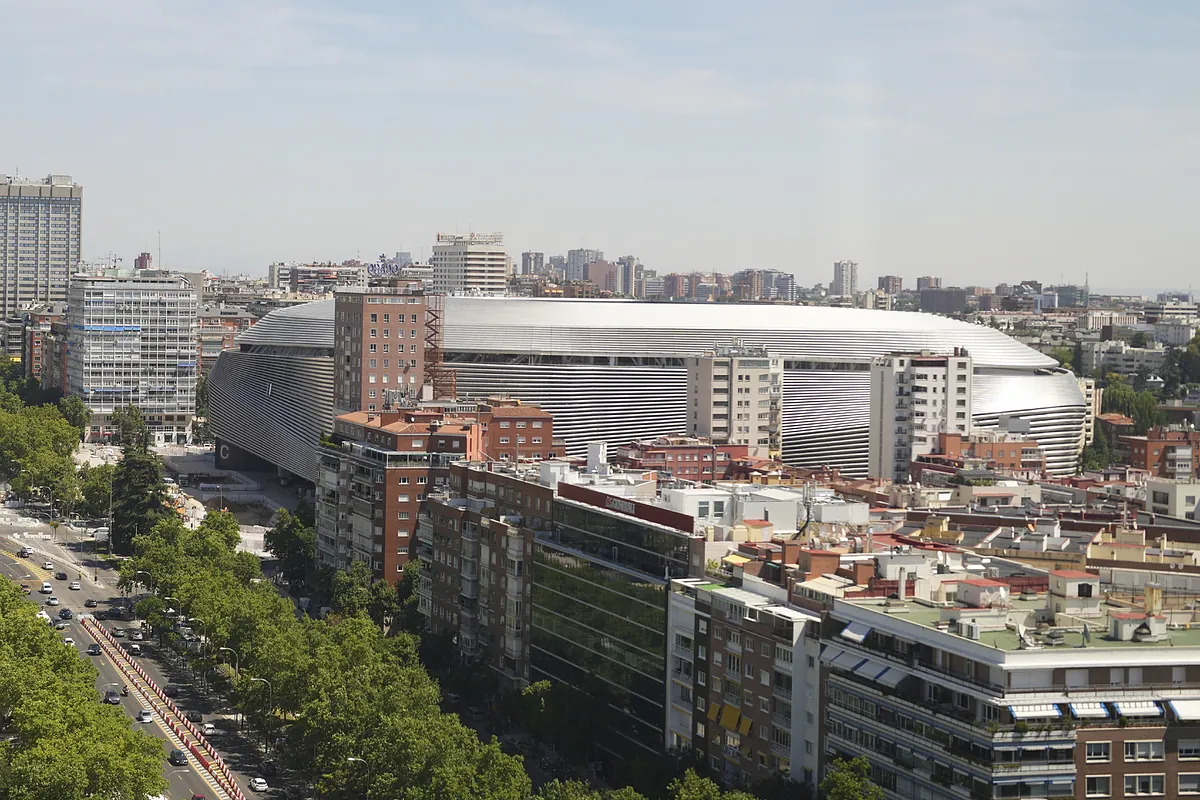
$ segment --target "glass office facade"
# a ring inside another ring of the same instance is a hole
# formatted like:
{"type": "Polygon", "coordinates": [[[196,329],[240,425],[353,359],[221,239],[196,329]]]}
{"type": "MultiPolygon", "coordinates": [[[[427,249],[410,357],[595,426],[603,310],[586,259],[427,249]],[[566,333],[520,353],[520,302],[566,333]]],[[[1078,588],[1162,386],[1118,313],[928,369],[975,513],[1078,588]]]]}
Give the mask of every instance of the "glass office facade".
{"type": "Polygon", "coordinates": [[[619,760],[660,754],[664,741],[667,578],[687,575],[689,536],[653,524],[560,498],[555,503],[553,531],[535,541],[533,562],[531,680],[547,679],[566,683],[604,702],[611,710],[609,730],[597,731],[596,746],[619,760]]]}

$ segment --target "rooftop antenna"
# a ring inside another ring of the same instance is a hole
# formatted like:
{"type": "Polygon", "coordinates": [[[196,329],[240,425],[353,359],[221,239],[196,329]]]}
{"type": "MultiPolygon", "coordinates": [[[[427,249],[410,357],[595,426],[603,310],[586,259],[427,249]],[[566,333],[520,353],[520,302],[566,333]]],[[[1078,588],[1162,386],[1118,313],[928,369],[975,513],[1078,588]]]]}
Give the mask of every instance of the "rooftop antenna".
{"type": "Polygon", "coordinates": [[[161,230],[157,231],[158,239],[157,250],[159,267],[160,269],[165,267],[162,260],[161,234],[161,230]]]}

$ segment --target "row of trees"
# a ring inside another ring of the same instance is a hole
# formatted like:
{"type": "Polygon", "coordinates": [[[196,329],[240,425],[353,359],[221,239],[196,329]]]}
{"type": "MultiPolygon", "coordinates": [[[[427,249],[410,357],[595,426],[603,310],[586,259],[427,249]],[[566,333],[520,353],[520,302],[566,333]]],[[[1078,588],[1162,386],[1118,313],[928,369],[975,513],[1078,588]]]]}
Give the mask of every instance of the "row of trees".
{"type": "Polygon", "coordinates": [[[42,620],[14,583],[0,580],[0,710],[0,728],[4,735],[0,745],[0,796],[9,800],[89,800],[93,798],[143,798],[160,794],[168,789],[162,773],[163,753],[160,741],[132,727],[129,717],[118,707],[99,704],[96,692],[97,670],[72,647],[65,646],[58,634],[42,620]]]}

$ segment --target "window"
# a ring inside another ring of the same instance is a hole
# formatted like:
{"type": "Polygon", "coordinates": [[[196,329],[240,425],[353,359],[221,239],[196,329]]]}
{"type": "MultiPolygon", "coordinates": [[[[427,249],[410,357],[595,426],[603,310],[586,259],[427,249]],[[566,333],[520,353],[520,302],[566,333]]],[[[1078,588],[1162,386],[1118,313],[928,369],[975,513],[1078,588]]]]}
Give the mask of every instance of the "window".
{"type": "Polygon", "coordinates": [[[410,512],[404,511],[398,511],[398,520],[408,520],[410,517],[410,512]]]}
{"type": "Polygon", "coordinates": [[[1086,778],[1086,787],[1085,796],[1089,798],[1104,798],[1111,797],[1111,776],[1090,776],[1086,778]]]}
{"type": "Polygon", "coordinates": [[[1200,794],[1200,773],[1180,773],[1178,776],[1178,793],[1182,795],[1189,795],[1200,794]]]}
{"type": "Polygon", "coordinates": [[[1086,744],[1086,763],[1099,763],[1111,761],[1111,743],[1107,741],[1101,742],[1090,742],[1086,744]]]}
{"type": "Polygon", "coordinates": [[[1160,740],[1141,740],[1137,741],[1126,741],[1124,745],[1125,761],[1160,761],[1164,759],[1164,742],[1160,740]]]}
{"type": "Polygon", "coordinates": [[[770,685],[771,681],[771,673],[766,670],[760,670],[760,683],[763,685],[770,685]]]}
{"type": "Polygon", "coordinates": [[[1200,739],[1182,739],[1178,741],[1177,752],[1179,760],[1200,760],[1200,739]]]}
{"type": "Polygon", "coordinates": [[[1124,780],[1125,786],[1124,791],[1126,797],[1164,795],[1165,776],[1161,774],[1153,775],[1126,775],[1124,780]]]}

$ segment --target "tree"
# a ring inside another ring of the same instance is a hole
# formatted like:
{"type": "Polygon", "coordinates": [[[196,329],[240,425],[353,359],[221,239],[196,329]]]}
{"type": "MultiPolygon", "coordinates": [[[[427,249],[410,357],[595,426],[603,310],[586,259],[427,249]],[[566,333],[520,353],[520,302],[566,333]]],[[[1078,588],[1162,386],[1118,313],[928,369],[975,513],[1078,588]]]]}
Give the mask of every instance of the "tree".
{"type": "Polygon", "coordinates": [[[369,591],[369,600],[367,606],[367,612],[370,617],[384,631],[389,621],[395,619],[401,608],[396,588],[384,580],[377,580],[370,584],[369,591]]]}
{"type": "Polygon", "coordinates": [[[166,489],[161,477],[158,458],[145,449],[127,446],[122,460],[118,463],[114,477],[113,508],[114,523],[110,541],[113,551],[124,554],[131,553],[134,536],[140,533],[147,533],[160,521],[168,516],[166,489]]]}
{"type": "Polygon", "coordinates": [[[849,760],[835,759],[830,766],[825,778],[819,785],[824,800],[884,800],[883,790],[870,780],[870,763],[865,757],[859,756],[849,760]]]}
{"type": "Polygon", "coordinates": [[[1148,338],[1146,333],[1142,331],[1135,331],[1130,337],[1129,342],[1130,346],[1138,348],[1144,348],[1148,346],[1148,338]]]}
{"type": "Polygon", "coordinates": [[[331,582],[331,607],[335,612],[344,616],[355,616],[366,611],[371,603],[370,585],[372,577],[369,567],[363,561],[354,561],[348,570],[335,572],[331,582]]]}
{"type": "Polygon", "coordinates": [[[116,468],[112,463],[84,468],[81,472],[81,514],[91,518],[108,517],[110,500],[114,485],[116,468]]]}
{"type": "Polygon", "coordinates": [[[287,580],[294,582],[306,579],[315,562],[316,534],[312,527],[304,523],[299,516],[294,516],[285,509],[281,509],[274,527],[266,533],[264,541],[266,549],[279,560],[282,573],[287,580]]]}
{"type": "Polygon", "coordinates": [[[85,438],[91,424],[91,411],[83,401],[77,396],[71,396],[60,399],[58,403],[58,408],[64,419],[79,431],[80,441],[85,438]]]}
{"type": "Polygon", "coordinates": [[[116,409],[110,416],[111,422],[118,430],[118,440],[124,448],[127,454],[131,449],[145,452],[149,450],[152,438],[148,428],[145,423],[140,410],[137,406],[131,404],[124,408],[116,409]]]}
{"type": "Polygon", "coordinates": [[[1061,366],[1069,370],[1073,369],[1073,363],[1074,354],[1072,350],[1064,346],[1061,346],[1051,349],[1048,355],[1058,361],[1061,366]]]}
{"type": "Polygon", "coordinates": [[[397,603],[399,608],[397,613],[398,619],[394,621],[393,626],[412,633],[418,633],[423,630],[425,622],[424,616],[419,609],[419,598],[416,592],[420,582],[419,569],[421,564],[415,560],[410,560],[405,564],[401,579],[396,583],[395,588],[397,603]]]}
{"type": "Polygon", "coordinates": [[[1081,466],[1083,470],[1102,470],[1111,466],[1112,458],[1107,434],[1102,426],[1095,424],[1093,442],[1085,447],[1082,455],[1081,466]]]}
{"type": "Polygon", "coordinates": [[[732,791],[724,792],[719,785],[710,779],[701,777],[693,769],[688,769],[683,775],[670,783],[667,788],[669,800],[756,800],[752,795],[739,791],[732,791]]]}

